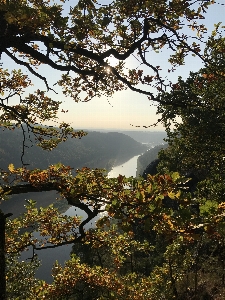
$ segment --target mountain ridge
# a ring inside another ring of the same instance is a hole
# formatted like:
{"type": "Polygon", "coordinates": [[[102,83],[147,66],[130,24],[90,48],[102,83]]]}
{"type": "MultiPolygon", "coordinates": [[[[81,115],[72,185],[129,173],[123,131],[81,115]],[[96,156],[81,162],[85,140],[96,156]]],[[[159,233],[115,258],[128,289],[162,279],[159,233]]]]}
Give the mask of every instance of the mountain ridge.
{"type": "Polygon", "coordinates": [[[45,168],[52,164],[60,162],[65,165],[69,165],[75,169],[83,167],[96,168],[105,168],[109,171],[112,167],[122,163],[134,156],[147,150],[147,147],[136,141],[130,137],[124,134],[116,132],[103,133],[92,131],[88,132],[88,135],[83,137],[80,139],[70,138],[65,142],[63,142],[51,151],[42,150],[41,148],[35,145],[34,137],[29,135],[25,142],[25,146],[23,149],[23,138],[22,131],[15,129],[14,131],[6,130],[0,130],[0,169],[7,169],[9,164],[12,163],[17,167],[22,166],[21,155],[25,164],[30,168],[45,168]]]}

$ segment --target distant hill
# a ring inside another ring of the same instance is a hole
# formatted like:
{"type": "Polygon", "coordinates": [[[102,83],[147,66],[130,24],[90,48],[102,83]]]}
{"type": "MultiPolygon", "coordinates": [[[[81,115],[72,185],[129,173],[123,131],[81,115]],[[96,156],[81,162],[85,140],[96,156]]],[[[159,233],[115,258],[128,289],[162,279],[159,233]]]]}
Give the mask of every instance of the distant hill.
{"type": "Polygon", "coordinates": [[[165,142],[164,140],[167,136],[165,131],[118,131],[129,136],[138,142],[145,144],[147,144],[152,147],[160,144],[164,144],[165,142]]]}
{"type": "MultiPolygon", "coordinates": [[[[83,167],[96,168],[105,168],[109,171],[112,166],[118,165],[128,160],[132,157],[146,151],[146,147],[123,133],[113,132],[104,133],[100,132],[89,132],[88,135],[79,139],[70,138],[65,142],[61,143],[58,147],[49,152],[40,148],[33,143],[33,136],[27,136],[25,144],[26,146],[23,158],[24,163],[28,164],[30,168],[45,168],[50,165],[60,162],[65,165],[69,165],[75,169],[83,167]]],[[[22,144],[23,138],[22,131],[18,129],[13,131],[0,129],[0,169],[8,169],[9,163],[13,163],[17,167],[21,167],[22,144]]]]}
{"type": "Polygon", "coordinates": [[[137,169],[136,176],[142,175],[147,166],[154,160],[157,158],[158,158],[158,153],[161,149],[165,149],[168,145],[167,144],[164,144],[156,146],[154,148],[150,149],[138,157],[137,164],[137,169]]]}
{"type": "MultiPolygon", "coordinates": [[[[104,168],[110,171],[111,167],[121,164],[125,162],[134,156],[143,153],[148,148],[130,137],[124,134],[116,132],[103,133],[99,132],[89,132],[88,135],[80,139],[69,139],[50,152],[42,149],[33,143],[33,137],[26,135],[25,152],[23,159],[24,163],[29,164],[27,168],[46,168],[50,165],[60,162],[65,165],[69,165],[75,169],[84,167],[97,168],[104,168]]],[[[23,138],[22,131],[18,129],[13,131],[1,129],[0,130],[0,169],[7,170],[10,163],[13,163],[17,167],[21,167],[22,144],[23,138]]],[[[12,212],[14,217],[18,216],[24,211],[25,199],[30,199],[37,200],[38,206],[46,206],[54,202],[60,209],[60,211],[64,211],[68,208],[66,200],[55,202],[58,195],[54,190],[50,192],[33,193],[14,195],[7,201],[0,202],[0,208],[5,213],[12,212]]]]}

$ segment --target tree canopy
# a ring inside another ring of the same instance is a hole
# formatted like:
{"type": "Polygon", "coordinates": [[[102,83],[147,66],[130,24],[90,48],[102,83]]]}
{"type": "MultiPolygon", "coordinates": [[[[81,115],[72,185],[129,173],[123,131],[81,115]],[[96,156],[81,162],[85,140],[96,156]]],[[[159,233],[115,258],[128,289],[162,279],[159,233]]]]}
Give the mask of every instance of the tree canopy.
{"type": "Polygon", "coordinates": [[[55,190],[72,205],[81,209],[88,215],[84,218],[61,216],[53,206],[37,209],[34,201],[28,200],[25,215],[15,219],[10,219],[0,211],[0,283],[2,291],[1,299],[118,299],[224,299],[225,269],[224,225],[225,220],[224,183],[224,48],[223,26],[217,24],[211,35],[207,37],[208,32],[202,21],[207,15],[207,8],[216,1],[191,0],[153,1],[114,0],[109,5],[92,0],[79,0],[75,5],[69,1],[26,0],[0,0],[0,49],[2,57],[7,57],[23,69],[28,69],[30,76],[18,69],[9,71],[2,67],[0,71],[1,81],[0,90],[1,126],[12,129],[16,126],[25,126],[35,134],[38,142],[45,149],[52,149],[69,136],[82,137],[85,133],[81,131],[76,132],[64,121],[59,128],[40,126],[56,117],[60,102],[50,98],[47,93],[54,88],[42,72],[42,65],[61,72],[62,77],[56,84],[61,87],[65,95],[73,97],[75,101],[89,101],[94,97],[104,95],[111,96],[114,92],[129,88],[158,104],[159,122],[163,122],[167,130],[169,147],[161,152],[160,173],[146,178],[128,178],[118,174],[118,178],[108,178],[105,170],[83,168],[74,172],[72,166],[52,165],[45,169],[30,169],[23,165],[18,168],[9,162],[8,170],[1,170],[0,196],[4,201],[12,194],[55,190]],[[72,257],[62,267],[57,261],[53,268],[53,283],[47,283],[35,278],[35,270],[39,266],[38,251],[59,246],[66,244],[74,244],[72,257]],[[168,74],[184,63],[187,55],[193,55],[204,64],[198,72],[192,72],[187,79],[181,77],[174,83],[166,79],[163,65],[155,65],[151,52],[167,53],[170,65],[168,74]],[[195,192],[188,190],[185,185],[189,179],[183,176],[186,171],[192,171],[198,176],[199,184],[195,192]],[[26,96],[25,91],[30,91],[32,84],[32,75],[45,82],[46,91],[38,90],[26,96]],[[84,226],[101,212],[105,213],[92,230],[86,230],[84,226]],[[18,260],[20,253],[30,247],[32,255],[28,263],[18,260]],[[129,69],[127,62],[133,55],[139,62],[137,69],[129,69]],[[35,237],[36,230],[40,233],[40,238],[35,237]],[[13,101],[15,97],[19,100],[16,106],[13,101]],[[71,5],[69,11],[65,11],[67,4],[71,5]],[[110,62],[113,56],[115,65],[110,62]]]}
{"type": "MultiPolygon", "coordinates": [[[[217,186],[218,197],[220,193],[220,202],[223,198],[224,192],[223,186],[224,178],[225,159],[224,136],[225,113],[224,100],[224,61],[224,38],[220,37],[212,49],[211,38],[209,40],[205,52],[210,53],[215,65],[207,68],[202,68],[199,72],[193,73],[185,80],[179,77],[174,89],[170,92],[162,95],[171,102],[175,102],[179,99],[185,99],[192,104],[185,107],[175,108],[171,105],[166,106],[160,105],[158,108],[158,113],[162,114],[162,120],[167,131],[169,146],[166,150],[161,152],[161,157],[164,162],[161,167],[161,172],[178,171],[182,174],[189,173],[195,174],[199,181],[208,180],[212,183],[219,185],[222,190],[218,191],[219,186],[217,186]]],[[[210,192],[207,188],[208,196],[210,198],[210,192]]]]}
{"type": "MultiPolygon", "coordinates": [[[[167,72],[173,72],[176,67],[185,63],[185,58],[191,54],[197,57],[206,64],[211,64],[211,59],[204,54],[204,36],[208,31],[202,23],[208,8],[215,1],[164,1],[132,1],[113,1],[108,4],[90,0],[79,0],[76,4],[65,1],[39,1],[2,0],[0,4],[1,35],[1,49],[2,57],[6,57],[29,71],[29,73],[44,81],[47,91],[53,89],[40,67],[44,65],[51,69],[60,71],[63,75],[56,84],[62,87],[65,96],[71,96],[76,101],[88,101],[97,96],[105,95],[110,96],[117,91],[129,88],[133,91],[147,96],[150,100],[166,104],[166,98],[156,97],[154,90],[159,93],[170,87],[171,82],[166,81],[161,71],[165,71],[163,65],[156,65],[149,52],[153,52],[168,56],[171,66],[167,72]],[[130,57],[134,57],[138,62],[138,68],[130,69],[126,62],[130,57]],[[116,63],[111,63],[112,57],[116,63]]],[[[44,91],[38,90],[27,97],[23,98],[23,91],[32,84],[31,79],[19,70],[11,72],[1,69],[1,109],[4,113],[1,122],[8,127],[10,121],[34,124],[37,120],[41,122],[55,117],[59,107],[59,102],[48,97],[44,91]],[[10,104],[11,98],[16,95],[20,98],[17,106],[10,104]]],[[[54,147],[66,134],[71,133],[66,123],[61,123],[63,134],[58,134],[52,129],[47,132],[56,137],[55,142],[48,147],[54,147]]],[[[187,101],[173,103],[174,106],[185,106],[187,101]]],[[[35,127],[35,131],[41,135],[45,133],[43,129],[35,127]]],[[[79,132],[74,136],[82,136],[83,133],[79,132]]],[[[42,146],[46,147],[46,141],[42,141],[42,146]]]]}

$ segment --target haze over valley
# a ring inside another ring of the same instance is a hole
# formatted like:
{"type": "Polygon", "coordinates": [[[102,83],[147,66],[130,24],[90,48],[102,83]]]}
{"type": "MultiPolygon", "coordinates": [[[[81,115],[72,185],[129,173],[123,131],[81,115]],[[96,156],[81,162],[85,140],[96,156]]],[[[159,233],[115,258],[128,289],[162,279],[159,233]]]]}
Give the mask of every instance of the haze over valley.
{"type": "MultiPolygon", "coordinates": [[[[6,171],[11,163],[17,168],[22,166],[21,157],[27,168],[32,169],[36,168],[40,169],[44,169],[53,164],[61,163],[71,167],[75,170],[83,167],[94,168],[101,168],[105,169],[109,172],[112,168],[117,167],[115,177],[123,173],[123,164],[128,161],[133,157],[137,157],[145,152],[150,153],[151,151],[146,151],[157,145],[163,144],[166,136],[165,132],[149,132],[135,131],[105,132],[90,131],[86,136],[79,139],[71,138],[60,144],[56,148],[51,151],[43,150],[34,143],[34,137],[26,133],[25,138],[24,156],[23,153],[23,135],[21,130],[15,129],[15,131],[5,130],[0,130],[0,168],[6,171]]],[[[44,207],[53,203],[63,212],[69,208],[66,201],[56,201],[58,194],[53,191],[49,192],[30,193],[11,196],[9,200],[4,201],[0,204],[0,208],[6,213],[10,212],[13,213],[13,217],[17,217],[24,211],[25,199],[31,199],[37,201],[38,207],[42,206],[44,207]]],[[[132,169],[137,170],[137,159],[132,161],[132,169]]],[[[154,156],[156,154],[153,148],[154,156]]]]}

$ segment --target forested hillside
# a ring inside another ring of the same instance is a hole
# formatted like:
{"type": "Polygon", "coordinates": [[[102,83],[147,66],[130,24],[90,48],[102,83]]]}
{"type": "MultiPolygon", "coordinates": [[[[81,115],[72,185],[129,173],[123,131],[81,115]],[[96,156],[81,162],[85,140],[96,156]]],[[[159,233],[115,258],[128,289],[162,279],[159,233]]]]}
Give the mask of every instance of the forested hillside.
{"type": "Polygon", "coordinates": [[[137,176],[142,175],[147,166],[154,160],[157,158],[158,158],[158,154],[161,149],[165,149],[168,145],[166,144],[162,144],[160,145],[153,147],[155,148],[150,149],[138,157],[137,164],[137,170],[136,174],[137,176]]]}
{"type": "MultiPolygon", "coordinates": [[[[117,165],[124,162],[133,156],[144,152],[147,148],[130,137],[124,134],[115,132],[104,133],[96,132],[89,132],[87,136],[82,137],[81,139],[69,138],[66,143],[62,143],[56,148],[51,151],[45,151],[35,145],[33,136],[26,134],[24,153],[22,160],[30,168],[45,168],[52,164],[55,164],[61,162],[65,165],[69,165],[76,169],[84,167],[95,168],[106,168],[108,171],[113,166],[117,165]]],[[[0,169],[8,169],[9,163],[13,163],[17,167],[21,167],[21,156],[23,152],[23,138],[22,131],[17,129],[13,131],[0,129],[0,169]]]]}

